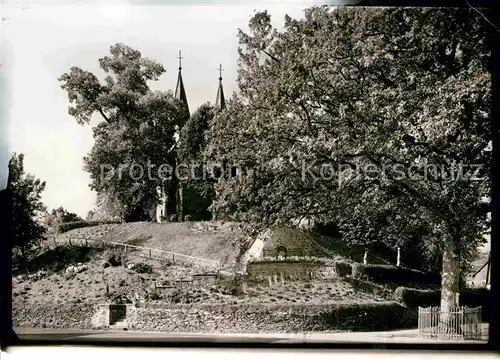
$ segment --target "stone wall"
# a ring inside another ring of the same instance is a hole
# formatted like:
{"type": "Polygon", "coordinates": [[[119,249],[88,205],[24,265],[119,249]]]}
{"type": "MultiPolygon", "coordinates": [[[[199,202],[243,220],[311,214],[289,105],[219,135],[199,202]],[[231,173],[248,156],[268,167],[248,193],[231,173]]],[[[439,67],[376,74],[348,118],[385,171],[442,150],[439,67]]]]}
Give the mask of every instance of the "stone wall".
{"type": "MultiPolygon", "coordinates": [[[[367,331],[377,331],[415,327],[418,315],[415,309],[409,309],[395,302],[374,302],[372,303],[338,303],[317,305],[299,304],[247,304],[229,305],[225,304],[199,305],[184,304],[180,305],[167,304],[136,307],[127,304],[127,322],[129,330],[177,332],[291,332],[338,330],[367,331]]],[[[85,304],[32,304],[28,307],[13,309],[13,326],[20,327],[73,328],[86,329],[107,327],[105,306],[85,304]]]]}
{"type": "Polygon", "coordinates": [[[329,266],[312,262],[303,261],[299,262],[283,261],[282,262],[268,261],[262,262],[256,262],[247,264],[247,280],[251,282],[257,282],[268,281],[269,277],[282,279],[285,281],[307,280],[316,279],[334,279],[339,277],[334,266],[329,266]]]}
{"type": "Polygon", "coordinates": [[[417,313],[394,302],[382,303],[342,304],[309,305],[303,304],[250,304],[228,305],[173,305],[158,307],[141,307],[132,309],[128,314],[127,321],[131,330],[177,332],[293,332],[340,330],[348,330],[359,331],[368,330],[377,331],[415,327],[417,323],[417,313]]]}
{"type": "Polygon", "coordinates": [[[109,305],[105,304],[95,305],[93,316],[92,314],[91,323],[93,328],[103,328],[109,326],[109,317],[110,319],[109,305]]]}
{"type": "Polygon", "coordinates": [[[301,230],[287,227],[276,227],[267,233],[262,250],[267,253],[276,254],[276,249],[280,246],[284,246],[290,254],[287,255],[299,255],[292,252],[300,252],[302,256],[307,255],[318,255],[318,248],[314,245],[314,241],[309,233],[301,230]]]}
{"type": "Polygon", "coordinates": [[[92,328],[92,319],[97,310],[96,305],[84,303],[77,304],[71,303],[63,304],[43,303],[37,304],[26,304],[13,306],[12,313],[13,327],[37,327],[79,329],[87,329],[92,328]]]}

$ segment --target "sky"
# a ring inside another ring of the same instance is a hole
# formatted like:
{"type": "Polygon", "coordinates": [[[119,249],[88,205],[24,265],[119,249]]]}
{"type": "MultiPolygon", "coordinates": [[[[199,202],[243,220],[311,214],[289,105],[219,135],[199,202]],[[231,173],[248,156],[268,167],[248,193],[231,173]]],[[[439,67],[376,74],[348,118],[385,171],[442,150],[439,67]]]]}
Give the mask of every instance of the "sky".
{"type": "MultiPolygon", "coordinates": [[[[162,63],[167,71],[151,88],[161,90],[175,90],[178,62],[178,51],[182,50],[183,78],[191,112],[208,101],[214,104],[218,82],[218,65],[223,65],[223,84],[227,98],[237,89],[236,81],[237,67],[237,28],[247,29],[248,21],[255,10],[269,10],[275,25],[282,26],[285,13],[294,18],[300,18],[305,8],[320,3],[316,1],[268,2],[204,2],[170,3],[127,1],[42,1],[4,1],[2,5],[2,92],[1,167],[5,167],[12,152],[25,154],[25,171],[47,182],[42,200],[49,209],[61,206],[84,217],[95,206],[95,194],[88,186],[90,178],[83,168],[82,158],[92,149],[93,141],[91,127],[81,127],[67,112],[69,104],[67,96],[56,79],[74,65],[102,76],[97,59],[108,55],[110,46],[119,42],[141,51],[142,55],[162,63]],[[9,155],[5,156],[7,146],[9,155]]],[[[6,175],[1,175],[0,184],[5,181],[6,175]]]]}

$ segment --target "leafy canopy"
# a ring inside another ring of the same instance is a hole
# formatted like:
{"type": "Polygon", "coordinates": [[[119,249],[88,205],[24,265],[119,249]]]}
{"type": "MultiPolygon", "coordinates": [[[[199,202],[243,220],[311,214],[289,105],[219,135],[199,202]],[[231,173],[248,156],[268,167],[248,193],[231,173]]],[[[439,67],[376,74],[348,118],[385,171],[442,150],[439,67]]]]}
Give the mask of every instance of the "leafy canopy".
{"type": "Polygon", "coordinates": [[[84,158],[85,170],[89,172],[91,179],[90,187],[99,193],[106,193],[117,202],[117,207],[123,209],[121,216],[133,220],[142,220],[150,217],[150,213],[159,202],[165,188],[170,181],[168,174],[159,174],[162,164],[174,166],[176,155],[175,147],[176,141],[175,134],[184,124],[188,116],[187,111],[180,102],[174,99],[171,92],[152,91],[148,85],[149,81],[157,81],[165,71],[162,65],[142,56],[140,52],[122,44],[117,44],[110,47],[110,55],[98,59],[100,67],[106,74],[104,81],[100,81],[97,76],[78,67],[73,67],[59,78],[62,88],[67,92],[70,105],[69,112],[80,125],[89,125],[94,118],[97,123],[93,128],[95,143],[89,155],[84,158]],[[100,114],[100,120],[92,116],[100,114]]]}
{"type": "Polygon", "coordinates": [[[392,247],[411,242],[418,233],[429,249],[442,246],[451,237],[463,259],[472,256],[488,225],[486,215],[489,207],[481,201],[490,194],[489,170],[490,154],[486,149],[491,137],[489,114],[491,104],[490,77],[491,65],[488,23],[471,9],[375,8],[343,8],[313,7],[305,11],[305,18],[298,20],[285,17],[285,29],[281,32],[275,29],[267,12],[257,13],[249,22],[250,33],[239,32],[239,93],[231,99],[215,125],[210,147],[217,158],[244,165],[245,175],[217,184],[216,212],[264,226],[306,217],[321,223],[335,222],[340,225],[345,241],[368,244],[381,241],[392,247]],[[457,171],[470,172],[474,166],[482,168],[475,181],[469,175],[458,177],[457,171]]]}
{"type": "Polygon", "coordinates": [[[41,195],[45,188],[46,183],[32,175],[25,173],[24,166],[24,155],[14,153],[11,158],[9,164],[9,179],[7,189],[12,193],[12,222],[14,229],[13,248],[20,250],[22,256],[25,260],[30,250],[41,240],[45,238],[45,228],[42,222],[41,216],[45,210],[45,207],[41,200],[41,195]]]}

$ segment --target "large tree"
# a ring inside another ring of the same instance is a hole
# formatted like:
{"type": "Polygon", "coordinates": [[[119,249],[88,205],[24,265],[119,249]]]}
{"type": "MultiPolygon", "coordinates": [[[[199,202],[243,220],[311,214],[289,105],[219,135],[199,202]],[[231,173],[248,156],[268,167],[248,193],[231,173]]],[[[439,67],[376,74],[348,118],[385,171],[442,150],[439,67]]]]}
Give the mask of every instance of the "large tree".
{"type": "Polygon", "coordinates": [[[232,162],[244,165],[246,175],[218,183],[215,211],[258,224],[288,223],[293,218],[312,217],[317,221],[345,223],[360,218],[377,225],[376,232],[397,233],[386,240],[391,246],[412,239],[411,233],[398,239],[405,222],[414,230],[426,234],[418,241],[425,241],[428,248],[438,248],[442,255],[442,309],[454,307],[460,275],[460,266],[472,257],[488,225],[486,214],[488,207],[482,200],[489,196],[490,182],[488,176],[490,154],[486,149],[491,137],[489,115],[491,105],[489,25],[477,12],[467,9],[388,8],[384,9],[314,7],[306,10],[304,19],[296,20],[286,17],[284,32],[273,29],[268,12],[257,13],[249,23],[250,33],[240,31],[239,94],[232,97],[214,128],[212,146],[232,162]],[[477,175],[469,172],[481,168],[477,175]]]}
{"type": "MultiPolygon", "coordinates": [[[[175,168],[176,158],[176,142],[175,133],[180,130],[187,118],[187,111],[179,101],[175,100],[171,92],[151,91],[148,82],[157,80],[166,71],[162,65],[142,56],[140,52],[122,44],[117,44],[110,47],[110,55],[99,59],[100,68],[107,74],[103,82],[97,76],[78,67],[73,67],[59,78],[62,83],[62,88],[67,91],[70,103],[69,112],[80,125],[89,125],[94,114],[98,114],[98,123],[93,128],[95,143],[89,155],[84,159],[85,169],[90,173],[92,190],[111,196],[123,210],[122,217],[128,221],[151,219],[155,208],[165,193],[175,193],[175,182],[170,170],[175,168]]],[[[169,208],[175,208],[175,201],[171,201],[169,208]]]]}
{"type": "Polygon", "coordinates": [[[8,189],[12,195],[12,221],[14,230],[13,247],[20,251],[22,263],[26,267],[27,258],[31,250],[39,244],[39,241],[44,239],[46,230],[42,222],[42,215],[45,210],[45,207],[41,200],[41,194],[45,188],[46,183],[32,175],[24,172],[24,155],[14,153],[11,158],[9,164],[9,170],[8,189]]]}

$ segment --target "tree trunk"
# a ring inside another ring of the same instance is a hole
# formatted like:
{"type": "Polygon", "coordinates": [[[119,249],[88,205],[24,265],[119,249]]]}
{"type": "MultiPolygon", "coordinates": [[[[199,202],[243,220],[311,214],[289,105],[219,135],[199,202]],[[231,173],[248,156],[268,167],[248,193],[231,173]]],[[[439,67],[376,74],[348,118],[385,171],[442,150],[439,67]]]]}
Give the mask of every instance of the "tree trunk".
{"type": "Polygon", "coordinates": [[[398,247],[397,250],[397,262],[396,266],[398,266],[399,268],[400,264],[400,258],[401,260],[400,253],[400,247],[398,247]]]}
{"type": "Polygon", "coordinates": [[[445,241],[444,247],[442,269],[441,294],[440,311],[441,309],[440,324],[441,330],[448,333],[452,332],[455,333],[460,329],[453,329],[450,325],[453,320],[453,316],[449,313],[458,305],[456,302],[456,294],[458,291],[460,276],[460,268],[457,245],[452,237],[448,237],[445,241]]]}
{"type": "Polygon", "coordinates": [[[22,266],[26,275],[29,275],[29,271],[27,263],[27,259],[25,247],[24,245],[21,245],[20,249],[21,251],[21,258],[22,266]]]}
{"type": "Polygon", "coordinates": [[[178,208],[177,215],[178,221],[183,221],[183,185],[180,181],[178,184],[178,197],[177,202],[178,208]]]}
{"type": "Polygon", "coordinates": [[[166,199],[166,213],[165,218],[166,216],[167,221],[171,221],[172,215],[178,216],[177,215],[177,191],[178,193],[177,185],[177,181],[174,177],[170,182],[168,186],[167,194],[166,199]]]}
{"type": "Polygon", "coordinates": [[[364,265],[368,264],[368,250],[365,250],[364,256],[363,259],[363,264],[366,264],[364,265]]]}

